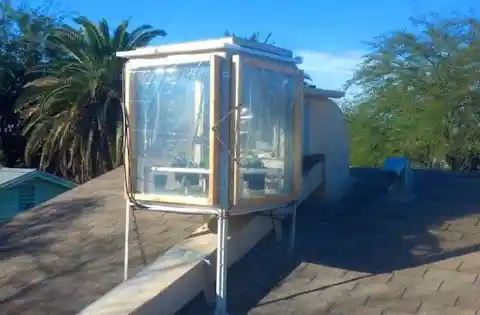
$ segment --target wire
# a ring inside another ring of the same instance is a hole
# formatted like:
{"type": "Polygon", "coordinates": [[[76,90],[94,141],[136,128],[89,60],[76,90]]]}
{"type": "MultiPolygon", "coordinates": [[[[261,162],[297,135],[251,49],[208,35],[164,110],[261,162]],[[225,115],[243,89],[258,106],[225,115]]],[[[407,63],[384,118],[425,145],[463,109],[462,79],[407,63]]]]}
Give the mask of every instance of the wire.
{"type": "Polygon", "coordinates": [[[141,257],[144,265],[147,266],[147,260],[145,252],[143,247],[143,243],[141,239],[141,235],[139,229],[139,227],[136,215],[136,211],[135,209],[131,209],[134,211],[131,211],[132,213],[134,224],[134,230],[135,230],[139,245],[141,257]]]}
{"type": "MultiPolygon", "coordinates": [[[[132,169],[132,164],[131,147],[131,143],[130,124],[128,114],[126,108],[126,104],[127,100],[121,102],[122,115],[123,121],[123,127],[124,161],[128,161],[128,169],[125,165],[124,170],[124,177],[125,189],[128,200],[132,206],[132,214],[136,210],[149,210],[150,206],[146,204],[140,202],[135,198],[135,194],[133,190],[133,186],[134,176],[132,169]]],[[[172,209],[172,211],[162,211],[165,212],[181,214],[185,214],[185,211],[172,209]]],[[[196,215],[204,215],[207,213],[199,211],[194,213],[192,212],[188,214],[196,215]]],[[[218,215],[218,210],[215,215],[218,215]]],[[[210,215],[213,213],[208,213],[210,215]]]]}
{"type": "Polygon", "coordinates": [[[132,184],[134,177],[131,171],[131,166],[132,160],[130,154],[130,147],[131,147],[129,130],[130,130],[129,118],[127,113],[126,108],[125,102],[121,102],[123,121],[123,129],[124,157],[124,161],[128,161],[128,169],[125,165],[124,170],[124,178],[126,190],[126,194],[131,204],[140,209],[146,208],[146,206],[138,202],[135,198],[133,191],[132,184]]]}
{"type": "MultiPolygon", "coordinates": [[[[124,148],[124,160],[128,162],[129,167],[124,167],[124,178],[127,197],[132,206],[133,210],[149,210],[149,206],[136,200],[133,188],[134,175],[132,169],[131,143],[130,124],[128,114],[126,108],[126,103],[130,100],[126,100],[121,103],[123,122],[124,148]]],[[[285,204],[245,210],[230,212],[233,207],[231,203],[225,210],[215,209],[217,216],[223,212],[228,216],[246,215],[250,214],[259,215],[260,212],[270,211],[272,220],[274,220],[273,211],[282,208],[286,208],[297,202],[296,200],[285,204]]],[[[229,149],[229,146],[222,142],[218,132],[219,124],[227,119],[239,108],[241,108],[242,104],[235,106],[227,113],[213,124],[211,128],[215,135],[215,137],[225,151],[226,149],[231,159],[237,166],[241,166],[240,160],[234,155],[236,154],[229,149]]],[[[172,209],[171,213],[185,214],[185,211],[172,209]]],[[[205,212],[200,211],[197,213],[190,213],[192,214],[205,215],[205,212]]]]}
{"type": "MultiPolygon", "coordinates": [[[[137,207],[131,207],[131,211],[134,223],[134,229],[136,233],[139,245],[141,257],[143,262],[146,267],[147,263],[147,260],[142,241],[140,235],[139,227],[136,215],[136,209],[144,209],[144,206],[136,201],[133,194],[131,194],[132,190],[129,184],[132,181],[133,177],[130,171],[130,166],[128,171],[124,162],[124,178],[126,195],[130,202],[137,207]],[[126,175],[130,173],[130,176],[126,175]]],[[[128,148],[130,147],[128,129],[129,131],[129,123],[128,116],[126,110],[125,103],[121,102],[123,121],[124,159],[124,161],[130,158],[129,152],[128,148]]],[[[131,164],[131,160],[129,160],[129,167],[131,164]]]]}

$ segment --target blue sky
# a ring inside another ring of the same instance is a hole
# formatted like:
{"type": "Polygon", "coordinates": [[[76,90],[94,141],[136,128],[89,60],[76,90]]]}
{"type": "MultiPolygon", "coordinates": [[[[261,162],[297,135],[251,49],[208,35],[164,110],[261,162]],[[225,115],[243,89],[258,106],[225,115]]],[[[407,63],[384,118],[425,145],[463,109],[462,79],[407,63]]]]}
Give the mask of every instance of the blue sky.
{"type": "MultiPolygon", "coordinates": [[[[478,13],[480,8],[480,2],[473,0],[338,0],[331,1],[313,0],[299,0],[295,1],[277,0],[188,0],[184,1],[166,0],[53,0],[59,10],[85,15],[94,20],[106,18],[113,26],[130,17],[133,26],[148,24],[164,29],[168,35],[155,41],[156,44],[221,37],[226,29],[233,31],[238,35],[248,35],[256,31],[266,35],[271,32],[277,45],[289,49],[304,57],[304,68],[313,78],[316,85],[322,88],[339,89],[349,77],[367,48],[362,42],[388,31],[410,27],[409,17],[425,15],[432,11],[444,14],[455,12],[464,13],[471,9],[478,13]]],[[[29,0],[31,4],[42,3],[43,0],[29,0]]]]}

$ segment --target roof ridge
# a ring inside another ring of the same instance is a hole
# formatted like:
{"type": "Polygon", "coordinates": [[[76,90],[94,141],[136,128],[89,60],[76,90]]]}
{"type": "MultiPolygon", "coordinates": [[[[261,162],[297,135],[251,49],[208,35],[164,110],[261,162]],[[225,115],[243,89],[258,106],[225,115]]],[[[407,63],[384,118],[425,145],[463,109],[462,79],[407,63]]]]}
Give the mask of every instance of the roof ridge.
{"type": "Polygon", "coordinates": [[[33,168],[24,168],[8,167],[0,166],[0,171],[1,169],[12,170],[37,170],[39,169],[33,168]]]}

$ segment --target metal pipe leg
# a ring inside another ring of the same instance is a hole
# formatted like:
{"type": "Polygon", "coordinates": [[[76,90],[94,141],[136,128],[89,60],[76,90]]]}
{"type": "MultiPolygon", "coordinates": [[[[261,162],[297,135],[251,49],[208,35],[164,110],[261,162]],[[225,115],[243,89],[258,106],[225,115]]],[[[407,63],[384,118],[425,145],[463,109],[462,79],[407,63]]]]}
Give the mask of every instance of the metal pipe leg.
{"type": "Polygon", "coordinates": [[[216,298],[215,315],[227,315],[227,260],[228,238],[228,218],[223,210],[217,217],[217,223],[218,227],[217,232],[217,253],[216,276],[216,298]]]}
{"type": "Polygon", "coordinates": [[[125,234],[124,255],[124,281],[128,280],[128,273],[129,253],[129,235],[130,231],[131,211],[131,205],[129,200],[126,201],[125,218],[125,234]]]}

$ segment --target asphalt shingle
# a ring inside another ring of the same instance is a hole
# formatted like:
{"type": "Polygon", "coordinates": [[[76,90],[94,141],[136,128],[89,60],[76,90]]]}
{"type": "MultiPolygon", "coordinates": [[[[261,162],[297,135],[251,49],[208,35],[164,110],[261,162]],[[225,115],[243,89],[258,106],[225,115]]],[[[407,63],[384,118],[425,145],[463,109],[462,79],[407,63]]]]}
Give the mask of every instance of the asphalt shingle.
{"type": "MultiPolygon", "coordinates": [[[[123,258],[125,205],[123,182],[123,168],[119,168],[56,197],[48,202],[19,215],[9,222],[0,224],[0,314],[11,315],[51,315],[74,314],[107,292],[123,280],[123,258]]],[[[133,275],[169,248],[182,240],[202,224],[204,219],[200,217],[141,211],[135,213],[135,220],[132,225],[130,253],[130,274],[133,275]]]]}
{"type": "MultiPolygon", "coordinates": [[[[378,171],[353,170],[353,175],[360,174],[358,191],[339,203],[327,206],[309,204],[299,210],[295,251],[289,254],[286,245],[275,241],[275,236],[271,235],[262,241],[241,260],[229,269],[228,280],[228,302],[231,315],[246,314],[364,315],[369,314],[385,315],[432,314],[463,314],[480,315],[480,220],[480,194],[480,176],[476,175],[430,171],[416,171],[415,201],[411,203],[400,203],[383,198],[379,192],[387,191],[376,185],[380,181],[378,171]],[[339,211],[342,216],[331,216],[332,211],[339,211]]],[[[181,311],[180,315],[192,315],[213,314],[211,309],[200,295],[181,311]]]]}

